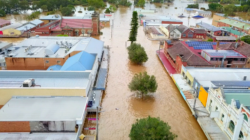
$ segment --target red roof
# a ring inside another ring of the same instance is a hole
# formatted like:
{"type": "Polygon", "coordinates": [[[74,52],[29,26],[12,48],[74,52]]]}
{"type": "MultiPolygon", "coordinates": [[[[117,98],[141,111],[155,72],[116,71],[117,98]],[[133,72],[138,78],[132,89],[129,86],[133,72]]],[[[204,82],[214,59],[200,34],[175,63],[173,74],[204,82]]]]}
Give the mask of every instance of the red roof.
{"type": "Polygon", "coordinates": [[[1,25],[10,24],[10,21],[2,19],[0,19],[0,27],[1,25]]]}
{"type": "Polygon", "coordinates": [[[72,28],[84,28],[82,27],[87,28],[92,28],[92,19],[62,19],[61,26],[62,28],[66,26],[66,25],[72,28]]]}

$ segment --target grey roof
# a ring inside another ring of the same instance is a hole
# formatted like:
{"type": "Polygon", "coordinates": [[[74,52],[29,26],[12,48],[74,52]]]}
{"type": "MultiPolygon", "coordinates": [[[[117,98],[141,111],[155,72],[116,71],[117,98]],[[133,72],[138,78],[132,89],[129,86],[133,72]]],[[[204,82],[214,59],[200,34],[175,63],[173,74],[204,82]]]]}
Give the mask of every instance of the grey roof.
{"type": "Polygon", "coordinates": [[[90,84],[89,78],[90,72],[83,72],[59,71],[19,71],[4,70],[0,71],[0,88],[26,88],[22,86],[23,82],[28,79],[32,78],[35,80],[35,84],[40,86],[30,87],[26,87],[28,88],[50,88],[71,89],[76,89],[74,88],[84,89],[88,88],[89,82],[90,84]]]}
{"type": "Polygon", "coordinates": [[[177,29],[182,33],[188,29],[190,29],[186,26],[181,24],[182,25],[177,26],[177,29]]]}
{"type": "Polygon", "coordinates": [[[250,87],[250,81],[210,81],[214,84],[213,85],[220,87],[231,88],[237,88],[235,87],[241,88],[245,88],[243,87],[248,88],[250,87]]]}
{"type": "Polygon", "coordinates": [[[0,121],[70,121],[83,120],[81,119],[82,117],[83,119],[86,106],[88,99],[87,97],[13,97],[1,108],[0,113],[0,121]]]}
{"type": "Polygon", "coordinates": [[[36,19],[34,20],[29,22],[37,26],[38,25],[43,23],[44,22],[38,19],[36,19]]]}
{"type": "Polygon", "coordinates": [[[212,81],[243,81],[243,80],[246,75],[246,81],[250,81],[250,69],[230,68],[202,68],[186,67],[186,70],[193,76],[191,77],[195,77],[197,81],[199,81],[200,84],[204,86],[202,87],[210,87],[212,84],[211,80],[212,81]]]}
{"type": "Polygon", "coordinates": [[[215,36],[216,40],[235,40],[237,39],[233,36],[215,36]]]}
{"type": "Polygon", "coordinates": [[[0,139],[3,140],[11,139],[14,140],[24,139],[33,140],[56,140],[54,139],[59,140],[72,140],[76,138],[76,134],[75,132],[69,133],[71,132],[63,133],[58,132],[54,133],[50,132],[46,133],[45,132],[41,133],[25,133],[19,132],[21,133],[16,132],[14,133],[0,133],[0,139]]]}
{"type": "Polygon", "coordinates": [[[223,56],[229,57],[246,58],[246,57],[237,52],[233,50],[201,50],[204,52],[208,54],[209,56],[214,57],[225,57],[223,56]]]}
{"type": "Polygon", "coordinates": [[[26,24],[17,28],[16,29],[20,31],[27,31],[31,29],[36,27],[36,25],[29,23],[27,24],[26,24]]]}
{"type": "Polygon", "coordinates": [[[15,23],[7,26],[3,26],[5,27],[0,28],[0,31],[2,31],[6,29],[12,28],[16,28],[22,26],[22,24],[20,23],[15,23]]]}
{"type": "Polygon", "coordinates": [[[46,15],[48,16],[41,17],[40,20],[57,20],[61,19],[61,16],[59,15],[46,15]]]}
{"type": "Polygon", "coordinates": [[[0,42],[0,49],[2,49],[12,46],[12,43],[4,42],[0,42]]]}
{"type": "Polygon", "coordinates": [[[176,26],[175,26],[171,24],[170,24],[165,28],[170,32],[171,32],[176,29],[176,26]]]}
{"type": "Polygon", "coordinates": [[[177,19],[166,16],[149,16],[145,15],[145,16],[141,18],[144,20],[159,20],[163,21],[176,22],[182,22],[182,21],[177,19]]]}
{"type": "Polygon", "coordinates": [[[98,58],[102,57],[101,56],[104,45],[104,42],[90,37],[33,37],[27,39],[16,45],[13,47],[19,47],[21,48],[17,50],[12,52],[12,57],[16,57],[27,58],[27,57],[32,58],[44,58],[46,54],[47,55],[45,51],[50,45],[59,43],[60,47],[54,54],[48,56],[51,58],[55,57],[59,58],[63,58],[70,53],[76,51],[85,51],[89,53],[96,54],[97,54],[98,58]],[[69,51],[65,53],[66,48],[66,44],[70,45],[71,44],[72,45],[70,50],[69,51]],[[30,47],[29,51],[25,52],[25,48],[26,49],[30,47]],[[31,53],[34,55],[29,55],[31,53]]]}
{"type": "Polygon", "coordinates": [[[223,30],[218,27],[212,25],[204,22],[199,22],[201,23],[195,23],[198,25],[203,28],[207,30],[211,31],[215,32],[213,31],[218,31],[223,30]]]}

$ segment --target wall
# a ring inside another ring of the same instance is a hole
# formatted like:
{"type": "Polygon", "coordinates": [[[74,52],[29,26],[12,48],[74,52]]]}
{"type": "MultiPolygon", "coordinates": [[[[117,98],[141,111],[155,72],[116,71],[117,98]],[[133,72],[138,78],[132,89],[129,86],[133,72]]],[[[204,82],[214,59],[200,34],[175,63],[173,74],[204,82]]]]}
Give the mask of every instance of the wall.
{"type": "Polygon", "coordinates": [[[7,57],[5,58],[6,64],[6,69],[9,70],[46,70],[49,66],[56,65],[63,65],[67,59],[69,57],[67,56],[64,58],[46,58],[48,57],[42,58],[23,58],[7,57]]]}
{"type": "Polygon", "coordinates": [[[30,126],[29,122],[0,122],[0,132],[30,132],[30,126]]]}
{"type": "Polygon", "coordinates": [[[82,96],[86,97],[86,90],[84,89],[52,89],[46,88],[48,89],[42,88],[7,88],[1,88],[0,91],[0,105],[3,105],[7,103],[12,97],[13,96],[82,96]]]}
{"type": "Polygon", "coordinates": [[[30,123],[30,131],[33,132],[74,132],[75,130],[76,121],[33,121],[31,122],[30,123]]]}
{"type": "Polygon", "coordinates": [[[198,97],[201,102],[203,105],[203,106],[207,107],[206,106],[208,94],[205,89],[201,86],[200,85],[199,97],[198,97]]]}
{"type": "Polygon", "coordinates": [[[6,37],[18,37],[22,34],[21,31],[11,28],[3,30],[3,36],[6,37]]]}

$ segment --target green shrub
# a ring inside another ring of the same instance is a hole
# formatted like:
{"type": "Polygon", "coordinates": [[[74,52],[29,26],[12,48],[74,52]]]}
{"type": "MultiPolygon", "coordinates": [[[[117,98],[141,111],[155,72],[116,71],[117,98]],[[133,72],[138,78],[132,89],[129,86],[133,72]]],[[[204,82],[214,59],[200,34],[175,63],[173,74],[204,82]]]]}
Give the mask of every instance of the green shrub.
{"type": "Polygon", "coordinates": [[[131,61],[136,64],[142,64],[142,63],[147,61],[148,59],[148,57],[144,49],[140,44],[133,43],[126,49],[128,49],[129,59],[131,61]]]}
{"type": "Polygon", "coordinates": [[[31,15],[27,16],[27,19],[30,20],[38,18],[41,13],[40,11],[36,11],[37,12],[33,12],[31,15]]]}

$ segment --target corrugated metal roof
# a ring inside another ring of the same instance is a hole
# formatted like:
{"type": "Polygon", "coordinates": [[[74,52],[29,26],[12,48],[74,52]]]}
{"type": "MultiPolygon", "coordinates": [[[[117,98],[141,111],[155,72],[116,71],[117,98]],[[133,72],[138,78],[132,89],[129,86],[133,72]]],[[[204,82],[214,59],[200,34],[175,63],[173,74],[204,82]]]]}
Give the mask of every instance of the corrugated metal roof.
{"type": "Polygon", "coordinates": [[[237,100],[241,103],[239,104],[243,104],[245,106],[250,106],[250,90],[245,90],[241,89],[233,90],[224,89],[223,92],[224,90],[225,97],[227,104],[231,104],[231,101],[232,99],[237,100]]]}
{"type": "Polygon", "coordinates": [[[203,22],[199,22],[201,23],[196,23],[196,24],[205,29],[211,31],[218,31],[223,30],[219,28],[210,24],[203,22]]]}
{"type": "Polygon", "coordinates": [[[10,21],[2,19],[0,19],[0,27],[1,25],[10,24],[10,21]]]}
{"type": "Polygon", "coordinates": [[[6,29],[12,28],[16,28],[22,26],[22,24],[20,23],[15,23],[7,26],[3,26],[5,27],[0,28],[0,31],[2,31],[6,29]]]}
{"type": "Polygon", "coordinates": [[[79,71],[92,70],[92,68],[95,62],[96,56],[97,55],[86,53],[88,52],[83,51],[79,53],[67,59],[67,60],[64,64],[60,70],[61,71],[79,71]]]}
{"type": "Polygon", "coordinates": [[[87,28],[92,28],[92,19],[62,19],[61,24],[61,28],[62,28],[66,26],[68,26],[72,28],[84,28],[82,27],[87,28]]]}
{"type": "Polygon", "coordinates": [[[107,73],[107,69],[101,68],[100,69],[98,75],[97,82],[94,88],[94,89],[99,90],[105,90],[105,86],[106,82],[104,81],[106,81],[107,73]]]}
{"type": "Polygon", "coordinates": [[[44,22],[38,19],[34,20],[29,22],[37,26],[38,25],[42,24],[44,22]]]}
{"type": "Polygon", "coordinates": [[[215,86],[222,87],[250,87],[250,81],[211,81],[215,86]]]}
{"type": "Polygon", "coordinates": [[[237,30],[235,30],[231,27],[220,27],[223,29],[235,35],[242,36],[246,34],[243,32],[241,32],[237,30]]]}
{"type": "Polygon", "coordinates": [[[216,57],[216,56],[220,56],[224,57],[222,56],[231,57],[237,57],[238,59],[238,57],[242,58],[246,58],[246,57],[237,52],[233,50],[204,50],[202,51],[208,54],[208,55],[216,57]]]}
{"type": "Polygon", "coordinates": [[[28,23],[29,24],[26,24],[20,27],[16,28],[18,30],[23,31],[27,31],[31,29],[36,27],[36,25],[28,23]]]}
{"type": "Polygon", "coordinates": [[[0,112],[0,121],[76,121],[77,118],[82,118],[85,111],[87,102],[88,102],[88,98],[86,97],[18,97],[11,98],[1,109],[0,112]]]}
{"type": "Polygon", "coordinates": [[[250,25],[242,22],[230,19],[221,19],[223,20],[219,20],[219,22],[225,23],[232,26],[237,27],[241,29],[245,28],[243,29],[248,30],[250,29],[250,25]]]}

